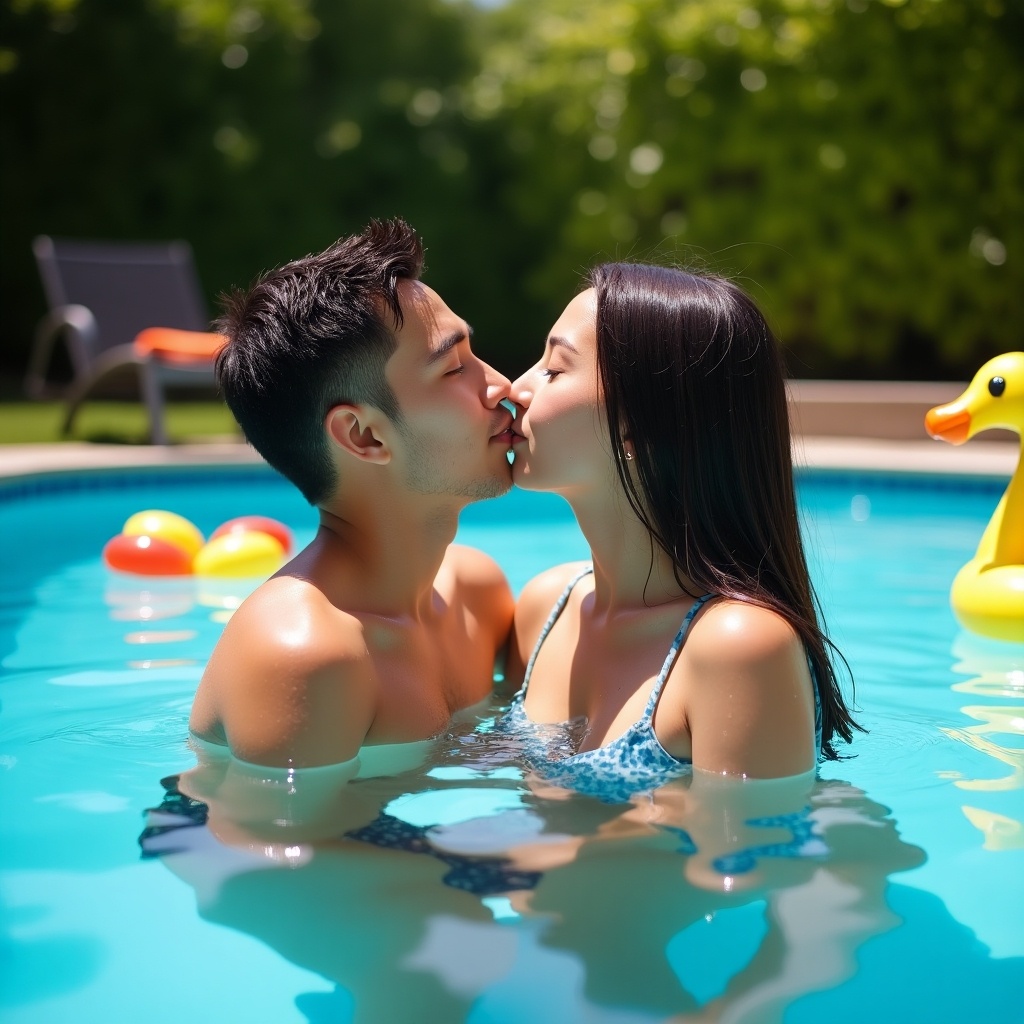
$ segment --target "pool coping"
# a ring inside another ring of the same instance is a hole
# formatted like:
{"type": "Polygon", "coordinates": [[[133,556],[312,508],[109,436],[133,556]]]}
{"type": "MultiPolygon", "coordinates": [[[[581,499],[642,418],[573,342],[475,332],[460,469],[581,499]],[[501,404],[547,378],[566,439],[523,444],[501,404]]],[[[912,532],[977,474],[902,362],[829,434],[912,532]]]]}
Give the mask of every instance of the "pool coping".
{"type": "MultiPolygon", "coordinates": [[[[848,437],[796,436],[793,443],[794,465],[812,470],[862,471],[908,474],[935,474],[974,477],[1011,477],[1020,456],[1020,448],[1015,442],[978,440],[958,447],[930,440],[898,440],[848,437]]],[[[222,442],[163,446],[95,444],[81,441],[58,444],[0,445],[0,479],[9,480],[85,472],[184,467],[247,466],[264,465],[262,458],[244,442],[222,442]]]]}
{"type": "Polygon", "coordinates": [[[848,437],[796,436],[793,442],[794,465],[816,470],[863,471],[919,475],[941,475],[975,477],[1011,477],[1018,464],[1021,453],[1020,445],[1013,441],[991,441],[979,440],[958,446],[935,440],[900,440],[848,437]]]}

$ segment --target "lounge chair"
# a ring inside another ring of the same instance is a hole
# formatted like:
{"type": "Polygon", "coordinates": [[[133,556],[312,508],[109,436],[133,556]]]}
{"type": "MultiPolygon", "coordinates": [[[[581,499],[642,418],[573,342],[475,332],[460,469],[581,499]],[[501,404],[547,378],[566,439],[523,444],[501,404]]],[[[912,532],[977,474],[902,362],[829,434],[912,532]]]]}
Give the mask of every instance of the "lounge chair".
{"type": "Polygon", "coordinates": [[[88,398],[113,391],[119,383],[123,395],[126,376],[135,378],[136,387],[148,410],[151,443],[168,444],[164,413],[164,389],[178,387],[216,389],[212,361],[225,339],[208,331],[208,321],[189,245],[181,241],[158,243],[120,243],[61,240],[39,235],[32,244],[50,310],[36,329],[24,390],[33,398],[60,396],[68,402],[62,430],[68,434],[80,405],[88,398]],[[57,387],[47,382],[47,373],[57,341],[66,344],[73,375],[69,384],[57,387]]]}

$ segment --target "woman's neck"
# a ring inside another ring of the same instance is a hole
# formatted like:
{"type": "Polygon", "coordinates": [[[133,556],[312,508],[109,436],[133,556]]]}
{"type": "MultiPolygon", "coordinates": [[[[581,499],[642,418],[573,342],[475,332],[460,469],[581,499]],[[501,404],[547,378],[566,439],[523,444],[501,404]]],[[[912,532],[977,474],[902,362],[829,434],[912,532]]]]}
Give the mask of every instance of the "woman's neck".
{"type": "Polygon", "coordinates": [[[594,565],[594,589],[595,612],[607,614],[656,606],[685,598],[700,596],[699,591],[684,574],[675,574],[672,559],[657,543],[631,507],[621,489],[617,487],[611,493],[597,496],[566,495],[590,548],[594,565]]]}

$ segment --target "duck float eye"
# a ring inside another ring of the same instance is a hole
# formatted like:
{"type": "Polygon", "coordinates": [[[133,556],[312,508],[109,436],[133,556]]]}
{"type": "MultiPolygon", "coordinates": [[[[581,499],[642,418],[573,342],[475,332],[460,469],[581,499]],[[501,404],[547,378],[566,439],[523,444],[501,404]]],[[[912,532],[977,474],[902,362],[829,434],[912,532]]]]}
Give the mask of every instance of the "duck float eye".
{"type": "Polygon", "coordinates": [[[1006,383],[1004,378],[1000,376],[993,376],[988,383],[988,390],[993,397],[1001,397],[1005,390],[1006,383]]]}

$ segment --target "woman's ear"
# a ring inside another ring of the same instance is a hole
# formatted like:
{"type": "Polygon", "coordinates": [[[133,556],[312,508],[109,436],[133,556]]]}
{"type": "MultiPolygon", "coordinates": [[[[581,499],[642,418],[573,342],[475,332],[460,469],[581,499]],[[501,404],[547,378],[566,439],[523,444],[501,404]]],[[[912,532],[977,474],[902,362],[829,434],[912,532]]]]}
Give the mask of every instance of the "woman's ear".
{"type": "Polygon", "coordinates": [[[379,419],[381,415],[377,410],[362,405],[338,405],[328,411],[325,421],[325,427],[331,441],[344,451],[361,461],[381,465],[391,462],[391,452],[379,429],[379,419]]]}
{"type": "Polygon", "coordinates": [[[628,433],[624,432],[621,433],[622,451],[622,457],[627,461],[632,461],[634,457],[635,451],[632,441],[628,433]]]}

